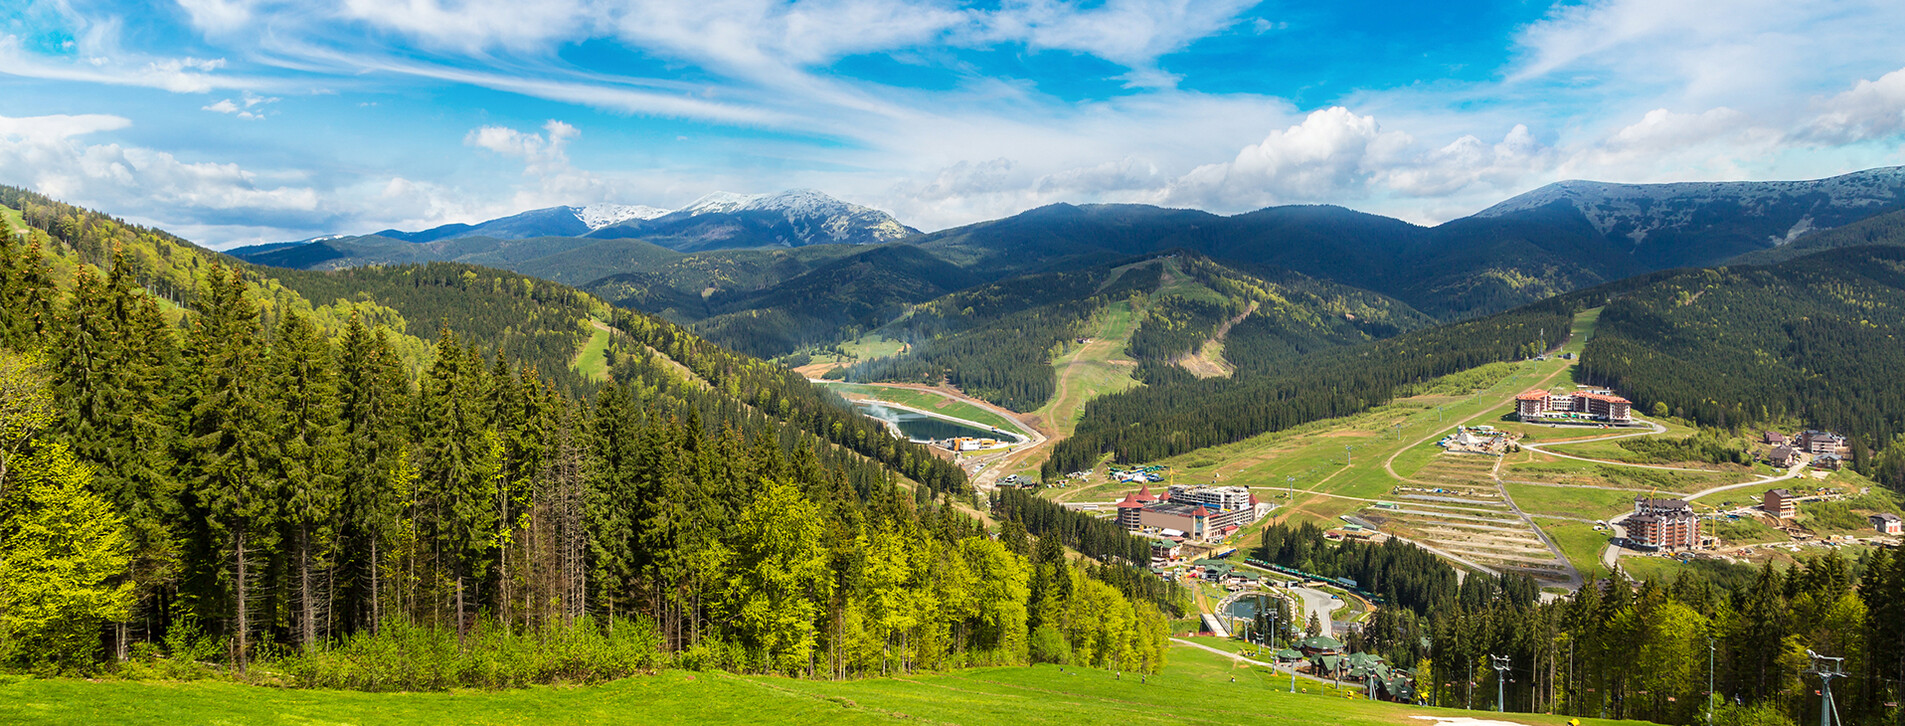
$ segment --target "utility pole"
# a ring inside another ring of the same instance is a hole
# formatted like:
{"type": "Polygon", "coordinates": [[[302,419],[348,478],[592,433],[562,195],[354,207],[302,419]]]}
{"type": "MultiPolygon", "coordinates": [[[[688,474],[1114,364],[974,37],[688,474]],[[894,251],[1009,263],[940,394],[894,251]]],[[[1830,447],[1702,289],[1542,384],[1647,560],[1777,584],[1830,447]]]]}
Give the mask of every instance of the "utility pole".
{"type": "Polygon", "coordinates": [[[1492,668],[1497,672],[1498,690],[1498,712],[1505,712],[1505,687],[1506,677],[1511,666],[1509,656],[1500,656],[1490,655],[1492,668]]]}
{"type": "Polygon", "coordinates": [[[1845,677],[1847,673],[1843,670],[1843,658],[1823,656],[1808,649],[1807,654],[1812,660],[1812,666],[1802,674],[1819,676],[1822,684],[1821,693],[1821,703],[1820,726],[1833,726],[1833,723],[1844,724],[1837,716],[1835,703],[1830,684],[1833,678],[1845,677]]]}
{"type": "Polygon", "coordinates": [[[1345,445],[1346,457],[1346,466],[1353,465],[1353,453],[1352,455],[1353,445],[1345,445]]]}

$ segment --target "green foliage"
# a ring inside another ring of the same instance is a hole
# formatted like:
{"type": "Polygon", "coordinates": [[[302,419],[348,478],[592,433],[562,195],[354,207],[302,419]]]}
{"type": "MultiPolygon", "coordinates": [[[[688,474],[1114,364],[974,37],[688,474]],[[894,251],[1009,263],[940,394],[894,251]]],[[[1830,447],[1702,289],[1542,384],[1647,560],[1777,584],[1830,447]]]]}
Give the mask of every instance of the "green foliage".
{"type": "Polygon", "coordinates": [[[1681,438],[1659,437],[1641,437],[1621,440],[1618,445],[1639,455],[1632,460],[1638,463],[1675,463],[1694,462],[1749,465],[1754,460],[1743,441],[1718,430],[1703,429],[1693,435],[1681,438]]]}
{"type": "Polygon", "coordinates": [[[1866,515],[1854,511],[1850,503],[1841,501],[1823,501],[1801,503],[1802,522],[1807,528],[1818,531],[1870,530],[1871,526],[1866,515]]]}
{"type": "Polygon", "coordinates": [[[1151,461],[1317,420],[1356,413],[1391,400],[1401,388],[1484,365],[1523,357],[1530,343],[1539,341],[1543,349],[1559,342],[1570,328],[1572,308],[1559,300],[1470,322],[1413,332],[1372,343],[1328,349],[1303,357],[1301,365],[1240,366],[1234,377],[1197,380],[1186,376],[1152,381],[1153,385],[1095,399],[1086,405],[1074,436],[1059,443],[1043,467],[1046,476],[1089,467],[1108,451],[1119,461],[1151,461]]]}
{"type": "Polygon", "coordinates": [[[1066,664],[1071,662],[1071,648],[1064,635],[1057,627],[1050,625],[1042,625],[1030,634],[1030,645],[1031,663],[1047,663],[1066,664]]]}
{"type": "Polygon", "coordinates": [[[125,580],[131,546],[124,537],[122,520],[104,500],[88,491],[91,475],[66,447],[55,444],[42,448],[16,465],[16,491],[0,503],[0,554],[0,659],[15,667],[45,674],[73,674],[91,670],[99,653],[101,626],[124,619],[130,603],[133,585],[125,580]]]}
{"type": "Polygon", "coordinates": [[[1731,705],[1722,699],[1714,710],[1712,723],[1716,726],[1796,726],[1795,720],[1775,704],[1768,702],[1761,702],[1748,705],[1731,705]]]}
{"type": "Polygon", "coordinates": [[[435,691],[470,687],[496,689],[541,684],[594,684],[648,672],[660,665],[660,635],[650,621],[619,619],[609,625],[584,616],[571,625],[551,624],[529,629],[515,628],[486,618],[461,638],[454,629],[415,624],[398,619],[374,631],[358,632],[324,649],[288,656],[269,665],[287,674],[297,686],[378,692],[435,691]]]}
{"type": "MultiPolygon", "coordinates": [[[[1897,386],[1898,371],[1905,370],[1905,347],[1897,343],[1905,328],[1905,248],[1852,248],[1815,255],[1769,267],[1744,267],[1682,272],[1656,280],[1610,302],[1602,314],[1596,335],[1585,349],[1578,371],[1588,382],[1611,386],[1644,407],[1666,406],[1676,415],[1721,428],[1794,418],[1857,437],[1864,442],[1889,442],[1905,430],[1905,387],[1897,386]]],[[[1905,487],[1905,478],[1886,483],[1905,487]]]]}
{"type": "MultiPolygon", "coordinates": [[[[805,665],[815,641],[814,622],[822,604],[830,597],[824,524],[817,508],[793,487],[781,481],[768,481],[753,501],[741,513],[735,524],[738,531],[731,558],[719,558],[715,568],[726,572],[719,605],[743,643],[761,655],[770,669],[790,673],[805,665]]],[[[869,566],[892,566],[891,560],[874,559],[869,566]]]]}
{"type": "Polygon", "coordinates": [[[6,494],[10,477],[10,461],[37,433],[56,422],[56,411],[45,373],[38,361],[32,357],[0,348],[0,498],[6,494]]]}

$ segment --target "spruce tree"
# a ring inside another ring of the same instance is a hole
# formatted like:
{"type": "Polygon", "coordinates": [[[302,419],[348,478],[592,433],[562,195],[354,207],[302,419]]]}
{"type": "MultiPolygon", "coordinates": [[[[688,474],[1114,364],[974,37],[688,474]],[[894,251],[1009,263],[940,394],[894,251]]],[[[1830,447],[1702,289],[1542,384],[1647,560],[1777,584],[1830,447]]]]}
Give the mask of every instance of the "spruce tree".
{"type": "Polygon", "coordinates": [[[303,316],[289,311],[279,320],[267,362],[265,392],[273,416],[272,431],[276,446],[272,453],[272,472],[281,487],[282,525],[289,541],[291,565],[294,570],[296,642],[309,650],[317,644],[320,595],[314,569],[323,567],[330,557],[344,452],[341,446],[335,371],[329,345],[303,316]]]}
{"type": "Polygon", "coordinates": [[[186,446],[194,479],[193,497],[203,509],[213,544],[229,567],[221,573],[230,597],[237,667],[242,674],[248,665],[253,624],[251,606],[254,559],[268,555],[275,544],[272,533],[277,514],[278,480],[270,472],[277,447],[271,434],[276,414],[271,410],[262,381],[264,370],[259,316],[250,299],[241,273],[214,265],[207,275],[186,351],[194,373],[186,446]]]}
{"type": "Polygon", "coordinates": [[[339,343],[337,390],[340,446],[346,453],[339,472],[339,505],[336,512],[339,540],[337,568],[343,581],[342,604],[346,628],[377,628],[382,620],[386,578],[383,567],[405,501],[410,493],[410,466],[405,445],[409,404],[408,385],[394,349],[383,329],[371,331],[354,312],[339,343]]]}

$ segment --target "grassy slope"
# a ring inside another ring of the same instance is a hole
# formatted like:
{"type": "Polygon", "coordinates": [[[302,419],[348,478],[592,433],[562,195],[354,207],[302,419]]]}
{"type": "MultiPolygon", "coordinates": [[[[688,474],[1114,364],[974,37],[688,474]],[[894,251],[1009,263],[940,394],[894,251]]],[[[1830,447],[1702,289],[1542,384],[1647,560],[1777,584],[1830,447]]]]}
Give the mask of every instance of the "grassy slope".
{"type": "Polygon", "coordinates": [[[1129,389],[1140,384],[1131,376],[1136,364],[1125,352],[1125,346],[1136,329],[1141,317],[1127,300],[1108,305],[1100,314],[1089,343],[1075,348],[1054,361],[1058,377],[1058,389],[1051,401],[1031,414],[1050,428],[1068,436],[1073,432],[1083,407],[1092,398],[1129,389]]]}
{"type": "Polygon", "coordinates": [[[599,382],[608,380],[608,362],[605,354],[610,338],[610,331],[599,324],[591,326],[590,336],[579,351],[572,367],[586,379],[599,382]]]}
{"type": "MultiPolygon", "coordinates": [[[[1136,676],[1049,666],[985,668],[903,678],[834,682],[671,672],[593,687],[541,687],[499,692],[375,694],[266,688],[218,683],[161,684],[64,680],[23,680],[0,685],[0,721],[15,724],[162,724],[183,723],[310,724],[443,724],[448,725],[630,723],[652,724],[803,723],[856,724],[920,721],[953,724],[1322,724],[1366,726],[1432,723],[1422,717],[1498,716],[1453,710],[1402,706],[1347,697],[1348,692],[1301,684],[1309,693],[1287,694],[1289,681],[1256,668],[1244,668],[1209,652],[1176,646],[1166,671],[1138,685],[1136,676]]],[[[1566,716],[1506,714],[1499,721],[1552,726],[1568,723],[1566,716]]]]}

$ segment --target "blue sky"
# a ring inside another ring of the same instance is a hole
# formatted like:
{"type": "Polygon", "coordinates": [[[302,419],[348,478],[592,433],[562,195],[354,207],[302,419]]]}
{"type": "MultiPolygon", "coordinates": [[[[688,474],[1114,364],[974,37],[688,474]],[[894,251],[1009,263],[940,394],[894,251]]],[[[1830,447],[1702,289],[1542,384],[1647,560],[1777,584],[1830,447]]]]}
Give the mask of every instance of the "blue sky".
{"type": "Polygon", "coordinates": [[[889,211],[923,230],[950,227],[1057,202],[1139,202],[1234,213],[1284,203],[1333,203],[1425,223],[1443,222],[1554,180],[1653,181],[1810,178],[1905,161],[1905,7],[1896,2],[1374,2],[1293,3],[1240,0],[1020,0],[972,4],[933,0],[694,0],[185,0],[145,3],[86,0],[17,0],[0,9],[0,182],[25,186],[219,246],[480,220],[538,207],[608,202],[676,207],[714,190],[756,193],[806,186],[889,211]]]}

